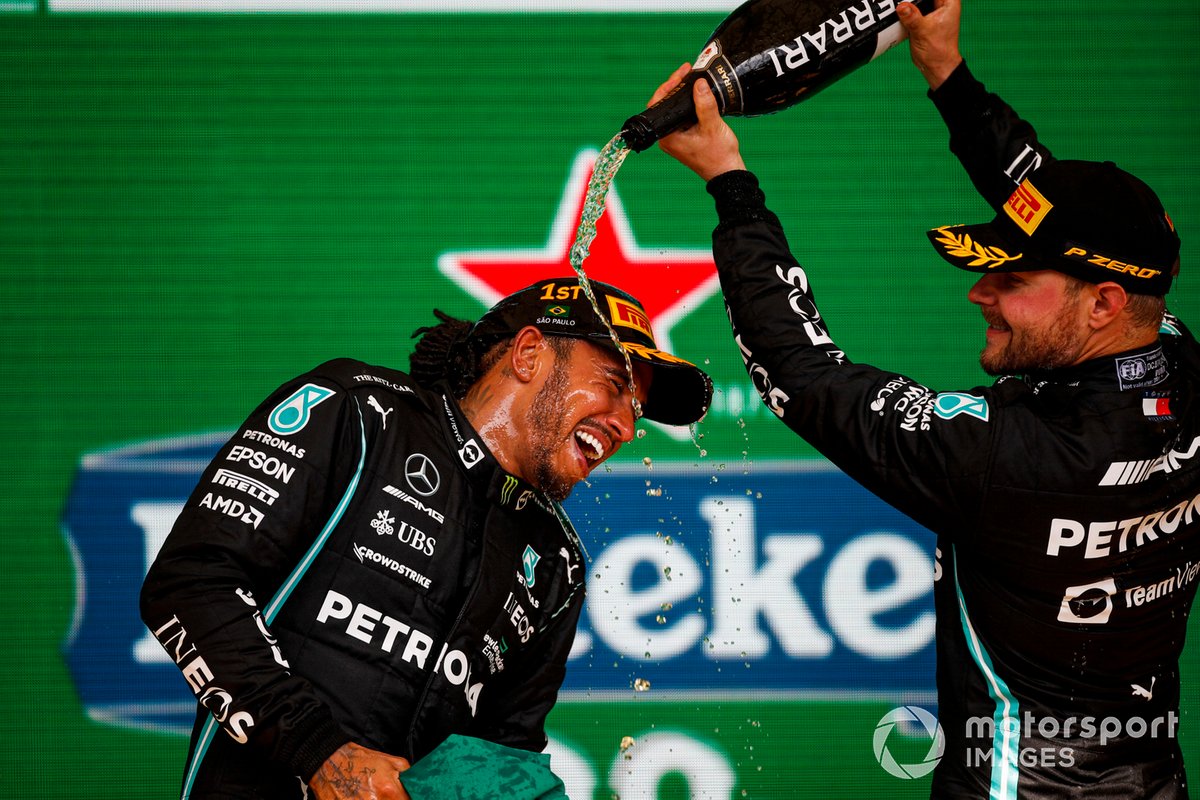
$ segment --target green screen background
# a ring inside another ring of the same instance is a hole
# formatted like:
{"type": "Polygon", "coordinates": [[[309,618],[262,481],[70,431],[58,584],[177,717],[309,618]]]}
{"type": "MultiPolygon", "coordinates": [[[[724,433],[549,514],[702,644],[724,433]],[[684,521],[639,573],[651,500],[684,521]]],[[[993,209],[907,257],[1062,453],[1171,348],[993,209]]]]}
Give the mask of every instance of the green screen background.
{"type": "MultiPolygon", "coordinates": [[[[0,519],[7,558],[0,616],[0,773],[8,797],[168,798],[176,792],[186,743],[182,737],[125,730],[91,722],[81,708],[60,652],[75,602],[75,572],[59,521],[81,454],[126,443],[236,426],[251,406],[283,380],[335,355],[406,367],[410,331],[430,321],[431,306],[474,319],[483,307],[436,270],[437,257],[447,250],[542,247],[576,153],[603,145],[679,62],[693,57],[721,17],[715,14],[248,15],[54,14],[0,13],[0,365],[0,519]]],[[[971,280],[935,258],[922,231],[991,216],[945,148],[946,133],[903,46],[804,105],[775,116],[734,121],[745,153],[814,281],[832,334],[853,359],[898,369],[937,389],[960,389],[988,382],[976,365],[984,326],[964,296],[971,280]]],[[[1036,124],[1043,140],[1061,157],[1114,160],[1156,188],[1184,238],[1183,271],[1170,305],[1186,321],[1198,324],[1196,253],[1200,18],[1194,0],[1165,0],[1150,7],[1111,0],[1059,0],[1053,4],[969,3],[962,45],[976,74],[1036,124]]],[[[873,726],[894,703],[851,699],[760,703],[743,697],[657,704],[644,698],[564,703],[550,722],[592,760],[600,798],[622,734],[674,727],[719,745],[738,765],[737,797],[926,797],[929,779],[903,782],[883,773],[870,751],[873,726]]],[[[615,184],[641,247],[706,249],[714,213],[699,181],[656,150],[629,157],[615,184]]],[[[708,461],[810,459],[815,454],[759,407],[711,414],[699,428],[708,461]]],[[[720,393],[747,383],[718,298],[691,312],[671,333],[675,349],[707,364],[720,393]]],[[[1183,745],[1191,771],[1200,770],[1200,665],[1195,630],[1184,663],[1183,745]]],[[[626,460],[697,461],[698,447],[651,429],[626,460]]],[[[667,779],[658,796],[685,797],[687,787],[667,779]]]]}

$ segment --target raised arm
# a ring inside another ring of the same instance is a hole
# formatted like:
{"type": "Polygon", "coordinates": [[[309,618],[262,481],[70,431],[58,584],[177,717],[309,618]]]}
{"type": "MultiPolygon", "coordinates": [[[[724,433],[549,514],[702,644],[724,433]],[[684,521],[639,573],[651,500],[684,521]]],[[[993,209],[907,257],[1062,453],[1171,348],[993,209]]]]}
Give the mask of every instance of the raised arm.
{"type": "Polygon", "coordinates": [[[909,34],[911,59],[930,86],[929,96],[949,129],[951,150],[960,160],[977,190],[993,208],[999,209],[1028,174],[1055,158],[1040,140],[1032,125],[1023,119],[999,96],[989,92],[971,73],[959,49],[961,0],[938,0],[934,11],[924,15],[913,3],[902,2],[896,11],[909,34]]]}

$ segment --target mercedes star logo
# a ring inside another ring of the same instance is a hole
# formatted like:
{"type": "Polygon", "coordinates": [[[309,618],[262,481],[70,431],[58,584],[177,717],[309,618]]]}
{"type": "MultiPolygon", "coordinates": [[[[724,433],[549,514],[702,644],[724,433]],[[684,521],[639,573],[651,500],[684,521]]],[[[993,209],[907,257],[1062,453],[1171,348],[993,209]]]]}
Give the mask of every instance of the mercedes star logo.
{"type": "Polygon", "coordinates": [[[434,495],[440,484],[440,476],[432,461],[425,454],[417,453],[409,456],[405,466],[405,476],[410,487],[418,494],[424,496],[434,495]]]}

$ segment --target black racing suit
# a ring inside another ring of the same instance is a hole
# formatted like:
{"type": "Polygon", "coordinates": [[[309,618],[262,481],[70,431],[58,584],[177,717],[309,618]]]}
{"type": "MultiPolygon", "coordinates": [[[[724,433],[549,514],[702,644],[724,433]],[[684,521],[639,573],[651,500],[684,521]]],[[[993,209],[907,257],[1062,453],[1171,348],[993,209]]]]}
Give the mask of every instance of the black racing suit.
{"type": "MultiPolygon", "coordinates": [[[[894,372],[852,363],[831,339],[803,270],[791,254],[781,226],[749,172],[732,172],[709,182],[720,220],[713,237],[715,257],[737,344],[758,392],[785,423],[859,483],[937,534],[935,587],[939,714],[947,745],[932,782],[936,798],[1186,798],[1184,767],[1177,741],[1180,694],[1178,661],[1200,572],[1200,412],[1193,401],[1200,384],[1200,348],[1183,326],[1168,314],[1158,344],[1035,375],[1001,377],[993,386],[938,393],[894,372]]],[[[989,201],[1003,202],[1032,156],[1049,159],[1030,127],[971,77],[964,66],[935,98],[950,124],[954,149],[989,201]]]]}
{"type": "Polygon", "coordinates": [[[414,761],[454,732],[539,752],[546,744],[543,722],[555,701],[583,601],[585,576],[580,543],[560,507],[499,466],[452,398],[418,386],[402,372],[336,359],[282,386],[254,412],[206,469],[143,583],[141,616],[180,668],[200,702],[184,784],[184,797],[301,798],[305,782],[338,747],[350,741],[414,761]]]}

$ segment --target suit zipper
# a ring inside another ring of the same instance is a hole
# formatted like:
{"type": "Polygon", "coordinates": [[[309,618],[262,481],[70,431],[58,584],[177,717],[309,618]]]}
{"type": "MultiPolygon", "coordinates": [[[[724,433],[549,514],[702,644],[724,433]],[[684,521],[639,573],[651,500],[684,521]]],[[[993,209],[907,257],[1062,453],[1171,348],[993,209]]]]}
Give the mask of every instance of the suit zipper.
{"type": "MultiPolygon", "coordinates": [[[[415,748],[414,739],[416,722],[424,706],[433,682],[437,676],[441,661],[444,656],[449,643],[453,638],[462,622],[478,591],[485,565],[486,543],[481,532],[480,547],[480,559],[466,598],[456,617],[454,622],[444,638],[442,651],[439,655],[439,660],[435,667],[430,673],[415,704],[407,739],[408,756],[415,756],[415,748]]],[[[479,528],[487,529],[481,523],[479,528]]],[[[486,509],[483,516],[486,520],[486,509]]]]}

